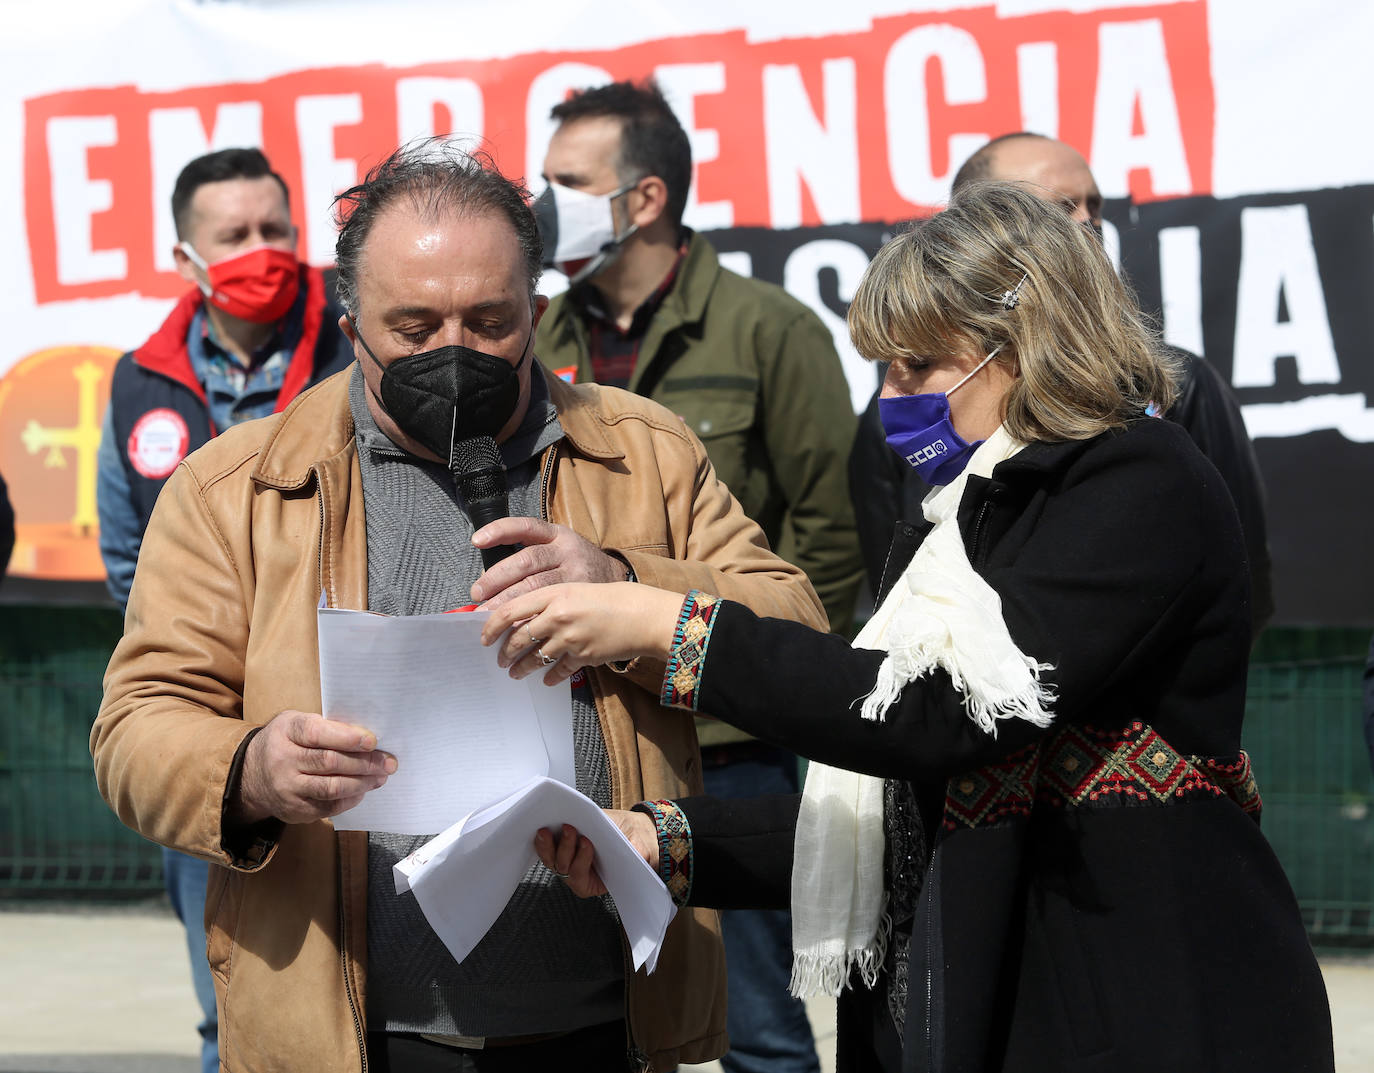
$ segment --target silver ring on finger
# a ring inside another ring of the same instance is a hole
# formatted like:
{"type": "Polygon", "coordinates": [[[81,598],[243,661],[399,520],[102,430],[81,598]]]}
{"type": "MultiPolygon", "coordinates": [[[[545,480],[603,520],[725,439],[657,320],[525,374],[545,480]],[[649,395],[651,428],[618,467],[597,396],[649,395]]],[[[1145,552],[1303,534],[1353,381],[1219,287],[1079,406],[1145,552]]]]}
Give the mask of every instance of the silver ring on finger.
{"type": "Polygon", "coordinates": [[[537,647],[542,644],[541,639],[536,638],[527,626],[527,635],[531,645],[537,647]]]}
{"type": "Polygon", "coordinates": [[[540,649],[536,649],[536,653],[545,667],[552,666],[558,662],[558,658],[549,657],[540,649]]]}

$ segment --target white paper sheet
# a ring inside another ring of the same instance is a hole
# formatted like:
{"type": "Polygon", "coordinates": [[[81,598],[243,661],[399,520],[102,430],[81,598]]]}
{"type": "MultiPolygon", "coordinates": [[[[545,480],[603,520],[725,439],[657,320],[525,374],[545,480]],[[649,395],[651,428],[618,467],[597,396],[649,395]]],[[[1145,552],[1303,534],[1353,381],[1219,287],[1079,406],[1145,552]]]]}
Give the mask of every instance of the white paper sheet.
{"type": "Polygon", "coordinates": [[[572,825],[596,847],[595,866],[614,900],[630,946],[634,967],[654,971],[667,927],[677,910],[661,879],[596,803],[570,787],[545,777],[535,777],[513,793],[469,815],[393,866],[397,894],[412,890],[427,920],[457,961],[462,962],[492,926],[537,858],[532,841],[539,828],[559,829],[564,822],[572,825]]]}
{"type": "Polygon", "coordinates": [[[546,775],[575,787],[569,683],[548,688],[537,675],[517,682],[497,665],[495,649],[481,647],[480,636],[488,611],[401,617],[325,608],[318,615],[323,716],[364,726],[376,734],[380,747],[397,757],[398,769],[382,788],[369,792],[358,806],[333,818],[334,828],[428,835],[441,831],[480,806],[505,796],[534,776],[546,775]]]}

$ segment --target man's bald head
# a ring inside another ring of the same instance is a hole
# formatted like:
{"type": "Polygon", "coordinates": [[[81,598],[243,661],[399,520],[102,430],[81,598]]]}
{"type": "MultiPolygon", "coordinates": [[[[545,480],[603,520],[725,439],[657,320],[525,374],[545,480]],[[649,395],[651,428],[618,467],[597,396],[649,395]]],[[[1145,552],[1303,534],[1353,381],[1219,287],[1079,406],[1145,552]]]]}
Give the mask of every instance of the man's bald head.
{"type": "Polygon", "coordinates": [[[1047,200],[1062,201],[1074,220],[1089,224],[1100,232],[1102,197],[1086,161],[1078,151],[1065,143],[1030,132],[1016,132],[993,139],[971,156],[959,170],[953,182],[952,194],[956,194],[964,187],[976,181],[991,180],[1024,182],[1039,196],[1047,200]]]}

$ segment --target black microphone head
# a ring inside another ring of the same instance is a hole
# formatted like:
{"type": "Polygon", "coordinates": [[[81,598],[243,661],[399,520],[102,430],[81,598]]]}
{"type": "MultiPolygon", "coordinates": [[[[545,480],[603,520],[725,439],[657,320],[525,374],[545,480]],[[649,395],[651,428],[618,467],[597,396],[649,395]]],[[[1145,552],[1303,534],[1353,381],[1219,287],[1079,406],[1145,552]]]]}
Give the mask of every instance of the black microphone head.
{"type": "Polygon", "coordinates": [[[465,499],[469,502],[505,497],[507,493],[506,472],[499,448],[491,436],[479,436],[453,442],[450,468],[465,499]]]}
{"type": "Polygon", "coordinates": [[[452,456],[450,460],[450,469],[456,475],[493,467],[505,469],[498,445],[491,436],[477,436],[465,439],[455,439],[452,443],[452,456]]]}
{"type": "MultiPolygon", "coordinates": [[[[500,450],[491,436],[478,436],[462,440],[454,440],[451,447],[450,469],[454,476],[457,488],[465,503],[475,530],[509,515],[506,472],[500,450]]],[[[480,550],[484,569],[488,569],[517,550],[520,545],[498,545],[480,550]]]]}

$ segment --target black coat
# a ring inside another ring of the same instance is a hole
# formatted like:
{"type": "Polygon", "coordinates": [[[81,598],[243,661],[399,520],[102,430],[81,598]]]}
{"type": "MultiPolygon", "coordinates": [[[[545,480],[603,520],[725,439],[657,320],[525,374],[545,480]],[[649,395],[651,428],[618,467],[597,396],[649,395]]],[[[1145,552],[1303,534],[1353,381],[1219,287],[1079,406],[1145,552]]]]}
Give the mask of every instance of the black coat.
{"type": "Polygon", "coordinates": [[[15,516],[3,477],[0,477],[0,580],[3,580],[16,539],[15,516]]]}
{"type": "MultiPolygon", "coordinates": [[[[1257,637],[1274,612],[1263,481],[1239,406],[1225,381],[1208,362],[1180,348],[1167,348],[1181,363],[1179,394],[1166,416],[1181,425],[1222,476],[1238,513],[1250,571],[1252,635],[1257,637]]],[[[920,518],[920,502],[930,489],[886,443],[875,394],[860,420],[849,463],[850,485],[863,557],[873,591],[877,593],[897,520],[920,518]]]]}
{"type": "MultiPolygon", "coordinates": [[[[990,480],[971,476],[957,516],[971,564],[1001,597],[1005,622],[1022,652],[1055,666],[1045,677],[1058,691],[1054,724],[1046,731],[1020,720],[1001,721],[995,738],[977,728],[944,671],[909,684],[881,722],[860,719],[855,701],[870,692],[884,655],[727,603],[717,611],[697,700],[700,709],[812,759],[912,784],[934,848],[911,929],[910,985],[901,1068],[939,1073],[992,1070],[1070,1073],[1177,1070],[1295,1073],[1333,1069],[1329,1014],[1322,980],[1285,876],[1252,816],[1206,777],[1153,793],[1151,759],[1194,757],[1201,772],[1237,770],[1250,630],[1242,537],[1229,496],[1215,471],[1176,424],[1143,420],[1085,442],[1032,445],[996,467],[990,480]],[[1089,738],[1151,745],[1124,765],[1111,791],[1073,800],[1047,792],[1065,769],[1063,743],[1089,738]],[[1041,788],[1018,798],[1007,773],[1040,763],[1041,788]],[[999,805],[970,820],[970,791],[1000,786],[999,805]]],[[[701,799],[685,801],[697,851],[693,902],[706,905],[785,899],[795,801],[763,801],[750,813],[701,799]]],[[[853,1025],[883,1020],[853,1009],[841,1002],[841,1069],[876,1068],[853,1025]]]]}

